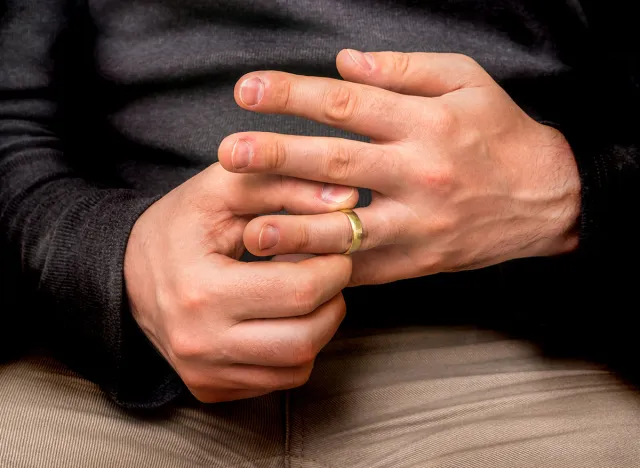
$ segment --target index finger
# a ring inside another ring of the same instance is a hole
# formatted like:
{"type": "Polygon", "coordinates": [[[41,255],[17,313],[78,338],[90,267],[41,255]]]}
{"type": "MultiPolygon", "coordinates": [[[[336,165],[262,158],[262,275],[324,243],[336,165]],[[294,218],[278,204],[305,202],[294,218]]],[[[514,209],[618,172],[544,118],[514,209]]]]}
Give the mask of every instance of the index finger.
{"type": "Polygon", "coordinates": [[[312,120],[344,130],[384,141],[396,141],[402,139],[411,133],[410,123],[412,119],[407,117],[418,104],[409,97],[370,86],[326,78],[303,76],[273,71],[251,73],[240,79],[235,88],[234,93],[237,104],[246,109],[261,113],[294,115],[312,120]]]}

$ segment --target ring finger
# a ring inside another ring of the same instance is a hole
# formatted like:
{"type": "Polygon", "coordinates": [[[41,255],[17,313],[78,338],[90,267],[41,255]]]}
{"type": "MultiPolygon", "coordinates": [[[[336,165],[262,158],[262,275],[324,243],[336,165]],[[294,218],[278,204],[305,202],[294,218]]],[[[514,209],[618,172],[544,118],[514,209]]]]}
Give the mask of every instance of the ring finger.
{"type": "MultiPolygon", "coordinates": [[[[254,255],[265,256],[302,253],[323,254],[346,252],[351,245],[353,234],[351,224],[345,213],[335,212],[317,215],[272,215],[259,217],[251,221],[244,230],[244,242],[247,249],[254,255]]],[[[402,209],[396,203],[389,200],[374,201],[371,206],[354,210],[360,219],[363,226],[363,239],[359,250],[365,250],[401,241],[400,236],[404,234],[398,228],[401,224],[398,219],[402,214],[402,209]]]]}

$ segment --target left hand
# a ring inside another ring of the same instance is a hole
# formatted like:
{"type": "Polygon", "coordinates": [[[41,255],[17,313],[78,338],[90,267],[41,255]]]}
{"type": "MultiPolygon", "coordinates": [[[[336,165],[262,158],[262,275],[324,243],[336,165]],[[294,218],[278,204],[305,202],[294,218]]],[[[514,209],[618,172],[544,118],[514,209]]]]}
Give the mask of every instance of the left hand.
{"type": "MultiPolygon", "coordinates": [[[[352,284],[373,284],[449,271],[479,268],[517,258],[560,254],[576,248],[579,239],[574,229],[580,208],[580,182],[573,154],[563,134],[530,118],[475,61],[458,54],[399,53],[386,52],[367,54],[344,50],[337,57],[338,70],[347,81],[295,75],[273,71],[255,72],[243,77],[236,86],[235,99],[241,107],[255,112],[296,115],[372,138],[370,143],[335,138],[307,137],[251,132],[230,135],[220,144],[219,160],[228,171],[244,173],[268,173],[337,184],[370,188],[374,192],[371,206],[355,210],[361,219],[365,234],[360,252],[354,253],[352,284]],[[245,141],[251,150],[243,155],[231,153],[237,140],[245,141]]],[[[339,253],[348,250],[353,233],[345,213],[335,212],[329,214],[265,216],[252,220],[244,231],[246,249],[259,256],[298,253],[339,253]]]]}

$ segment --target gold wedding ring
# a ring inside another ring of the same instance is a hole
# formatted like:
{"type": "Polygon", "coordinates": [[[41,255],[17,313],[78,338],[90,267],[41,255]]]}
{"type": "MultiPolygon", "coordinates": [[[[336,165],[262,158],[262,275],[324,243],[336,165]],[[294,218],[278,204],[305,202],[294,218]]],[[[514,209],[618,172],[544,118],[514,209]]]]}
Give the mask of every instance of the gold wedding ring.
{"type": "Polygon", "coordinates": [[[344,209],[339,211],[343,212],[348,217],[352,230],[352,239],[351,244],[348,250],[343,254],[348,255],[358,251],[361,245],[363,237],[363,227],[360,219],[354,211],[350,209],[344,209]]]}

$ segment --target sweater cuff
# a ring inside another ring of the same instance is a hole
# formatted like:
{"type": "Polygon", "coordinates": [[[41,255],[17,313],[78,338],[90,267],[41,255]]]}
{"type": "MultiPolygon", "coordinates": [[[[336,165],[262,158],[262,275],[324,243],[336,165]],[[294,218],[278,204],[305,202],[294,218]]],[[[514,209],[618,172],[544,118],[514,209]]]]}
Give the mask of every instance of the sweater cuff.
{"type": "Polygon", "coordinates": [[[578,222],[579,234],[580,239],[578,253],[591,255],[600,253],[602,244],[611,232],[615,232],[620,218],[616,201],[621,194],[617,193],[624,186],[621,177],[622,172],[617,169],[615,161],[623,157],[625,151],[631,151],[627,147],[611,145],[598,138],[597,131],[586,126],[567,126],[545,121],[541,123],[555,128],[563,134],[573,151],[581,181],[581,208],[578,222]]]}
{"type": "Polygon", "coordinates": [[[126,190],[95,192],[77,201],[61,219],[55,232],[42,280],[58,305],[59,323],[64,323],[68,329],[63,333],[71,341],[62,345],[65,360],[82,374],[95,381],[121,406],[135,409],[161,406],[181,394],[185,388],[178,376],[147,339],[131,315],[126,294],[123,269],[125,252],[131,229],[138,218],[158,197],[140,197],[137,193],[126,190]]]}

